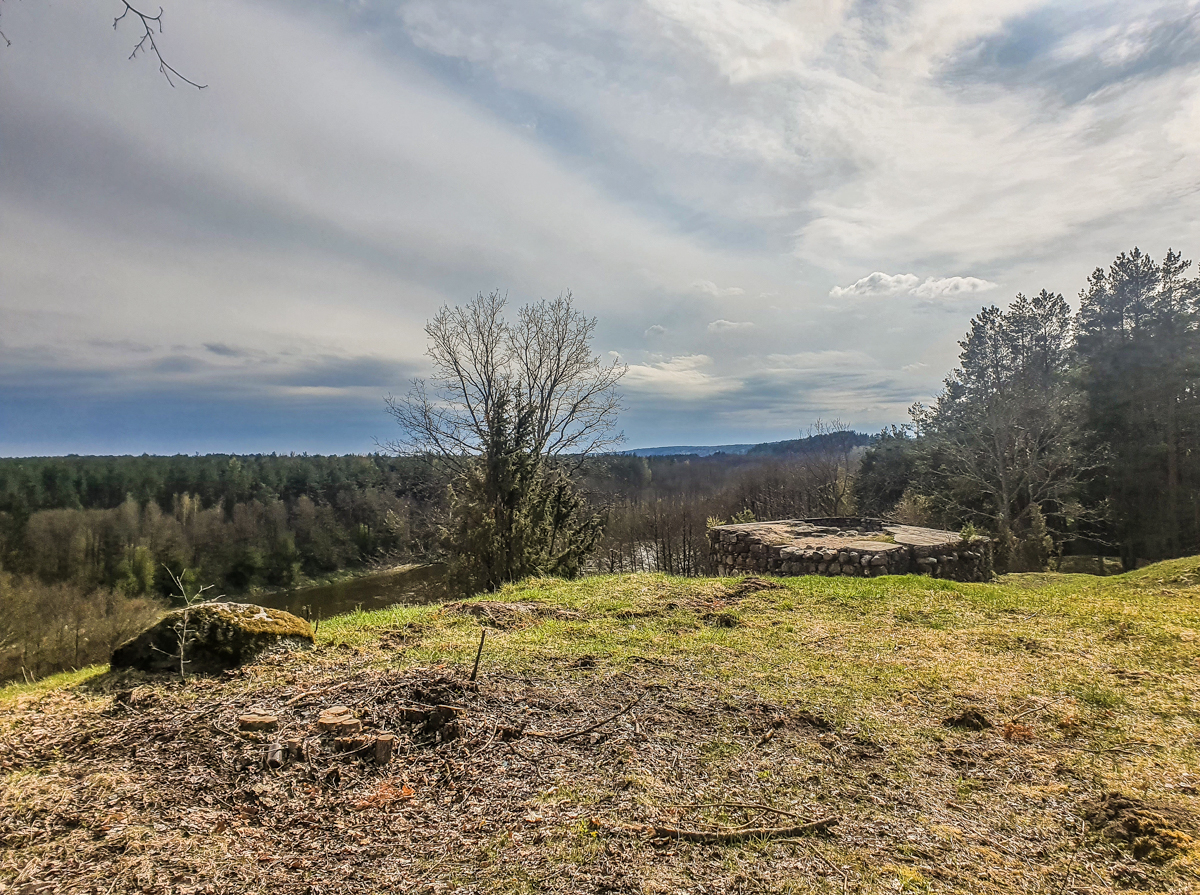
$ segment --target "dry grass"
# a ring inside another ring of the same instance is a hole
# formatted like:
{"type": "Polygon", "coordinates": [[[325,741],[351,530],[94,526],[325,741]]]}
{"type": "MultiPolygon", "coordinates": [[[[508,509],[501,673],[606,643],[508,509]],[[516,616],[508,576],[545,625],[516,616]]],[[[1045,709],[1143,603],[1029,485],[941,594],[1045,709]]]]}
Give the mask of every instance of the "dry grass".
{"type": "Polygon", "coordinates": [[[987,586],[915,578],[783,580],[783,589],[738,588],[735,579],[687,580],[648,575],[529,582],[503,591],[484,619],[504,611],[505,628],[489,630],[478,690],[460,686],[474,658],[480,623],[464,606],[405,608],[343,617],[321,624],[316,652],[275,657],[234,675],[190,682],[114,680],[104,675],[0,692],[0,886],[12,891],[280,892],[1007,892],[1194,891],[1200,706],[1200,561],[1190,559],[1118,577],[1020,574],[987,586]],[[266,735],[236,733],[236,715],[255,707],[280,716],[280,737],[315,737],[315,714],[335,702],[354,706],[367,726],[400,733],[400,753],[386,769],[323,751],[274,771],[261,765],[266,735]],[[826,833],[716,845],[650,838],[648,826],[711,830],[788,826],[828,816],[840,821],[826,833]],[[445,701],[461,706],[460,736],[441,742],[404,718],[404,708],[445,701]],[[970,710],[992,725],[981,729],[942,723],[970,710]],[[637,701],[635,706],[585,735],[554,739],[599,723],[637,701]]]}

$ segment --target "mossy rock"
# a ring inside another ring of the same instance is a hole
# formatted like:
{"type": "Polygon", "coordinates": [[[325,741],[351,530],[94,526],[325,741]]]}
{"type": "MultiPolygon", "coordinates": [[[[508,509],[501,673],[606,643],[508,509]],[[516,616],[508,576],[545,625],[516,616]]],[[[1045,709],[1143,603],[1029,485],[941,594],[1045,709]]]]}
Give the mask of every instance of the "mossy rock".
{"type": "Polygon", "coordinates": [[[220,672],[252,661],[267,650],[278,648],[294,649],[312,647],[314,635],[310,625],[302,619],[284,611],[249,604],[212,602],[170,612],[154,626],[120,647],[113,654],[110,665],[114,670],[130,668],[151,672],[180,672],[180,640],[186,627],[183,668],[188,674],[220,672]]]}

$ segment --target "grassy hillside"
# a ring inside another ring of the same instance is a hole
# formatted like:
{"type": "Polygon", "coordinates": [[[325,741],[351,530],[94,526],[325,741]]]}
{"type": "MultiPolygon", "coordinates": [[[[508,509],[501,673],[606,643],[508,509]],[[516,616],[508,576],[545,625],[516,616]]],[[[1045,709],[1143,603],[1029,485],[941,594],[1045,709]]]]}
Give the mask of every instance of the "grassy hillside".
{"type": "Polygon", "coordinates": [[[278,656],[225,677],[189,682],[116,679],[100,670],[0,693],[0,891],[33,891],[31,883],[57,884],[61,891],[273,892],[1002,892],[1195,891],[1200,885],[1194,841],[1200,808],[1200,559],[1169,562],[1121,576],[1015,575],[985,586],[909,577],[870,579],[794,578],[768,582],[641,575],[523,583],[484,601],[344,616],[321,624],[315,652],[278,656]],[[386,767],[334,752],[313,728],[320,709],[339,703],[354,708],[366,727],[399,734],[398,753],[386,767]],[[268,741],[305,738],[307,759],[271,771],[262,765],[268,741]],[[239,733],[237,717],[253,707],[279,715],[280,733],[239,733]],[[477,688],[467,683],[483,619],[489,625],[477,688]],[[457,720],[435,732],[429,709],[439,703],[457,707],[457,720]],[[732,833],[724,844],[680,838],[732,833]]]}

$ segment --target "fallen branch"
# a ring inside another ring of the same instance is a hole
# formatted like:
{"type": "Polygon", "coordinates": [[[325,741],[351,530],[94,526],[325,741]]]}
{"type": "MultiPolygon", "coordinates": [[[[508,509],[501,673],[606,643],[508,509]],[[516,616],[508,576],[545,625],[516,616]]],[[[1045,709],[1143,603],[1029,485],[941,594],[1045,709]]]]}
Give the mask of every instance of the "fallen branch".
{"type": "Polygon", "coordinates": [[[660,667],[671,667],[671,664],[659,658],[637,655],[632,655],[628,657],[628,661],[640,662],[653,665],[660,667]]]}
{"type": "Polygon", "coordinates": [[[351,685],[355,681],[345,681],[334,685],[304,692],[283,703],[284,707],[289,707],[305,699],[326,694],[351,685]]]}
{"type": "Polygon", "coordinates": [[[605,725],[627,713],[637,705],[644,694],[641,694],[631,703],[619,711],[586,728],[559,734],[547,732],[525,731],[525,735],[552,740],[556,742],[560,742],[589,733],[605,725]]]}
{"type": "Polygon", "coordinates": [[[518,750],[513,744],[501,740],[501,744],[507,748],[513,753],[528,763],[529,763],[540,782],[543,780],[538,764],[536,761],[518,750]]]}
{"type": "Polygon", "coordinates": [[[213,721],[210,721],[209,724],[211,729],[235,740],[242,741],[242,737],[237,733],[226,730],[213,721]]]}

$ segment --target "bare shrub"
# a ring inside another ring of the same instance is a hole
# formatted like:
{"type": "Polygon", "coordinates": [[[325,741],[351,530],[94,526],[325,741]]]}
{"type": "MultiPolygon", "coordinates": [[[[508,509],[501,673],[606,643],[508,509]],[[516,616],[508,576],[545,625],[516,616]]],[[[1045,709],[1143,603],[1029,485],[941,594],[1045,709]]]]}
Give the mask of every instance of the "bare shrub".
{"type": "Polygon", "coordinates": [[[72,584],[46,584],[34,579],[20,579],[0,571],[0,680],[19,678],[33,679],[57,672],[106,661],[116,647],[155,622],[164,607],[158,600],[101,590],[86,591],[72,584]]]}

